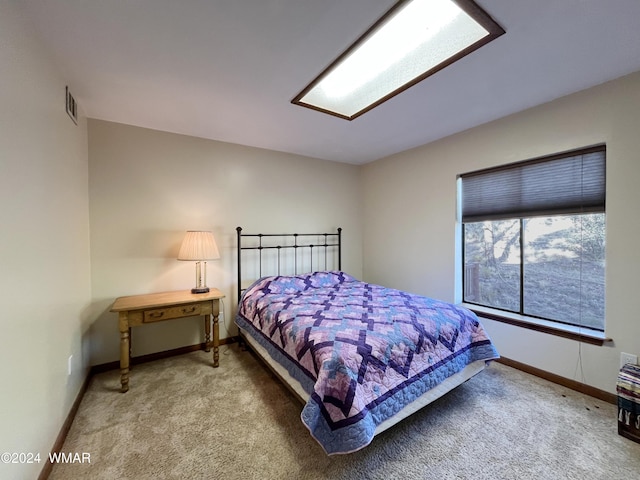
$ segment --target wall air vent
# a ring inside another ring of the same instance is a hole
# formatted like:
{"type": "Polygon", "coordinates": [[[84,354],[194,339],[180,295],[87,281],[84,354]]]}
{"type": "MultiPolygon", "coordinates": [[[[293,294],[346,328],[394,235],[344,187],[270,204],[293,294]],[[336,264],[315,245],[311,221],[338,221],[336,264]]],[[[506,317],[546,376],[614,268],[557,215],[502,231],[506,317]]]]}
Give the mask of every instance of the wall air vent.
{"type": "Polygon", "coordinates": [[[77,116],[77,104],[75,98],[71,94],[68,86],[66,86],[66,111],[77,126],[78,121],[77,116]]]}

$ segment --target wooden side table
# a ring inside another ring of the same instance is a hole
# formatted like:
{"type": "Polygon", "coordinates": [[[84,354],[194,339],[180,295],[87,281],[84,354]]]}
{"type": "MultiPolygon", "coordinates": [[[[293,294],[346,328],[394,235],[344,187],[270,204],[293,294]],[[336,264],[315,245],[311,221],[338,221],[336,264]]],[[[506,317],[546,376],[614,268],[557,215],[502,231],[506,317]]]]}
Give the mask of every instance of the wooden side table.
{"type": "Polygon", "coordinates": [[[120,349],[121,393],[129,390],[129,368],[131,352],[130,334],[131,328],[157,322],[200,315],[204,316],[205,332],[205,351],[209,351],[213,345],[213,367],[219,367],[219,328],[218,324],[219,308],[219,300],[225,296],[217,289],[211,289],[208,293],[192,294],[190,290],[165,292],[161,293],[121,297],[117,298],[110,311],[119,313],[120,349]],[[213,341],[211,341],[211,316],[213,320],[213,341]]]}

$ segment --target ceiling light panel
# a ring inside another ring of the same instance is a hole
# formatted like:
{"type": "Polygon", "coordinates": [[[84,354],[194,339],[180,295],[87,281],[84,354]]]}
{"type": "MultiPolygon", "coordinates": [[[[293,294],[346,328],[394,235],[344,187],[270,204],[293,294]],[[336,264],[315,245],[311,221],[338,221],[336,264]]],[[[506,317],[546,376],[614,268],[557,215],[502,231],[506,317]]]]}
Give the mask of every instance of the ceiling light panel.
{"type": "Polygon", "coordinates": [[[506,32],[472,1],[432,0],[405,0],[399,2],[390,10],[296,97],[291,102],[350,120],[355,118],[506,32]]]}

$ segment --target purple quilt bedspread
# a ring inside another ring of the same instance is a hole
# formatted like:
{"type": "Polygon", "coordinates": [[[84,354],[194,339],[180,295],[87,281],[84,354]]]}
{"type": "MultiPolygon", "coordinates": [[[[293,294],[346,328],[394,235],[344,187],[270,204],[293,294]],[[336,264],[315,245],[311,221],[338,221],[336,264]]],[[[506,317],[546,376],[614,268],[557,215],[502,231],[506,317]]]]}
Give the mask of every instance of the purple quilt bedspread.
{"type": "Polygon", "coordinates": [[[373,437],[376,426],[448,377],[462,370],[466,365],[479,360],[489,361],[499,356],[475,314],[464,308],[425,297],[359,281],[342,272],[317,272],[303,275],[268,277],[258,280],[244,294],[240,302],[236,323],[254,338],[301,383],[311,397],[302,411],[302,420],[328,454],[353,452],[369,444],[373,437]]]}

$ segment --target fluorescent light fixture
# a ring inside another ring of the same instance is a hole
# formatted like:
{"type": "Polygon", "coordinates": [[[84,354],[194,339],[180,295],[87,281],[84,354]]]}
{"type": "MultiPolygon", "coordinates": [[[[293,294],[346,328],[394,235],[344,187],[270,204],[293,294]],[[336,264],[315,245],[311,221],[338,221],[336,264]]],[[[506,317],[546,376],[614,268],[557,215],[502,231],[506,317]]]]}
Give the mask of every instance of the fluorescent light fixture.
{"type": "Polygon", "coordinates": [[[395,5],[300,93],[293,99],[293,103],[350,120],[359,116],[506,32],[472,0],[402,0],[395,5]]]}

